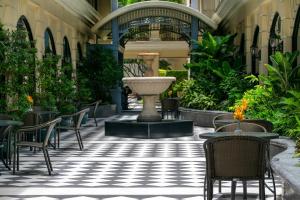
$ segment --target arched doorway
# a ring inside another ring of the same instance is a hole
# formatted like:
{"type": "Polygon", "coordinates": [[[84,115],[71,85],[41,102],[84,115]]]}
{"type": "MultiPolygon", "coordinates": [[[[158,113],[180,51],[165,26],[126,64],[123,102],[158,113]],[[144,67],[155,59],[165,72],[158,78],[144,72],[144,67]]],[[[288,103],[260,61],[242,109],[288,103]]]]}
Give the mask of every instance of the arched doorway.
{"type": "MultiPolygon", "coordinates": [[[[294,25],[293,33],[292,38],[292,51],[296,51],[298,50],[299,52],[300,48],[300,30],[299,32],[300,24],[300,7],[299,5],[295,20],[294,25]]],[[[300,63],[300,59],[298,55],[297,63],[294,63],[295,66],[300,63]]]]}
{"type": "MultiPolygon", "coordinates": [[[[281,18],[278,12],[276,12],[273,18],[272,23],[270,29],[269,39],[268,48],[268,54],[269,56],[274,54],[277,51],[283,52],[283,42],[281,38],[281,18]]],[[[269,58],[269,62],[270,64],[270,60],[269,58]]]]}
{"type": "Polygon", "coordinates": [[[254,32],[253,39],[251,47],[251,73],[255,75],[258,75],[259,73],[259,66],[258,62],[260,58],[261,51],[259,50],[258,49],[259,30],[259,26],[257,25],[254,32]]]}

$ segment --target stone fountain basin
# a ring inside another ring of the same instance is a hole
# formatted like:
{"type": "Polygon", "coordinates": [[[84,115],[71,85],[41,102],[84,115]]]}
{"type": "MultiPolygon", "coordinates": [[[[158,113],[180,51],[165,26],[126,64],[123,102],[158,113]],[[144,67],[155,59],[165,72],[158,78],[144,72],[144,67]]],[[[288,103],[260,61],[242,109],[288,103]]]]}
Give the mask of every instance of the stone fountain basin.
{"type": "Polygon", "coordinates": [[[171,83],[177,79],[174,77],[125,77],[127,78],[123,78],[122,80],[124,83],[126,85],[132,89],[132,90],[140,95],[157,95],[164,92],[166,90],[167,90],[171,83]]]}

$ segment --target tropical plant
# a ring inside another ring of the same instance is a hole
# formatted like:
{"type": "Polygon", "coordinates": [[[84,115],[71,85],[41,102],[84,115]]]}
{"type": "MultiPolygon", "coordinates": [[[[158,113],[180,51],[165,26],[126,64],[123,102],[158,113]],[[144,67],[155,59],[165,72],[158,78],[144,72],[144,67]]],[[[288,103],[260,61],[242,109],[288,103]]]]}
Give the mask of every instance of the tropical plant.
{"type": "Polygon", "coordinates": [[[199,88],[199,86],[195,80],[185,80],[181,82],[180,82],[173,87],[174,92],[175,94],[180,93],[180,105],[188,108],[203,109],[205,110],[210,109],[215,109],[216,107],[216,100],[213,95],[207,94],[206,95],[200,86],[199,88]]]}
{"type": "Polygon", "coordinates": [[[265,65],[268,70],[268,75],[266,76],[262,76],[261,79],[265,85],[266,84],[267,84],[274,88],[275,91],[281,94],[282,93],[286,94],[289,90],[295,88],[299,88],[300,79],[299,78],[299,68],[300,66],[293,67],[293,64],[297,58],[299,54],[299,52],[297,51],[292,53],[288,52],[285,53],[277,52],[273,55],[269,56],[272,63],[272,65],[267,64],[265,65]]]}
{"type": "Polygon", "coordinates": [[[247,89],[252,88],[254,84],[244,77],[246,77],[245,67],[242,63],[242,57],[237,54],[237,48],[234,44],[234,39],[236,35],[216,36],[211,35],[208,31],[203,34],[202,40],[196,43],[197,45],[196,49],[192,53],[192,63],[185,66],[191,70],[191,77],[196,80],[198,85],[201,85],[202,91],[206,94],[213,95],[216,100],[215,104],[219,104],[221,109],[226,110],[235,103],[235,98],[241,98],[243,94],[247,89]]]}

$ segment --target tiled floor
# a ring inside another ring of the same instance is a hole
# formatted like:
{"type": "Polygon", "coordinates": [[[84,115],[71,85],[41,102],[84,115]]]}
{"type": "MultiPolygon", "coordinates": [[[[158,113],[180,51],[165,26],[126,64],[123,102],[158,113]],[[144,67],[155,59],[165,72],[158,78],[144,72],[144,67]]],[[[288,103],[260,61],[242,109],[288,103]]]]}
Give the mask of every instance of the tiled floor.
{"type": "MultiPolygon", "coordinates": [[[[94,127],[92,119],[83,129],[82,134],[84,142],[84,151],[79,151],[78,145],[71,132],[62,134],[62,141],[61,148],[55,150],[51,149],[50,154],[54,171],[54,176],[48,176],[46,167],[41,152],[33,152],[23,148],[20,158],[20,170],[16,175],[12,175],[11,172],[1,168],[2,174],[0,177],[0,199],[10,200],[11,199],[40,199],[44,200],[65,199],[80,199],[125,200],[199,200],[203,199],[203,179],[205,172],[205,157],[202,147],[203,141],[193,141],[193,137],[174,138],[170,139],[148,140],[108,137],[104,137],[104,119],[98,118],[99,123],[98,127],[94,127]]],[[[258,182],[252,182],[248,184],[249,199],[257,199],[258,187],[258,182]]],[[[229,193],[230,189],[230,183],[225,182],[221,185],[224,193],[229,193]]],[[[195,132],[204,132],[210,130],[198,127],[195,127],[195,132]]],[[[215,199],[230,199],[228,196],[222,197],[216,193],[215,199]]],[[[273,199],[271,193],[267,192],[268,199],[273,199]]],[[[239,183],[237,192],[241,194],[241,186],[239,183]]],[[[135,116],[124,116],[117,116],[121,119],[135,116]]],[[[280,183],[278,180],[278,191],[280,194],[280,183]]]]}

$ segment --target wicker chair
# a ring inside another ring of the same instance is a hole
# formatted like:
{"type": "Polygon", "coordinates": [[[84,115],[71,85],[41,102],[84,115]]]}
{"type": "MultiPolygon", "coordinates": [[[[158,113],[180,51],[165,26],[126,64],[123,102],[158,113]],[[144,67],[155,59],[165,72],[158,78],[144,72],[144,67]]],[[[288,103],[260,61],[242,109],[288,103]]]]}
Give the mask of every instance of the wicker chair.
{"type": "Polygon", "coordinates": [[[58,137],[57,135],[58,141],[58,148],[60,144],[60,133],[61,129],[64,130],[74,130],[79,146],[80,150],[83,150],[83,144],[80,132],[82,120],[85,114],[89,112],[90,109],[88,108],[86,108],[82,110],[73,114],[69,115],[64,115],[60,117],[63,119],[70,118],[72,119],[72,123],[68,125],[64,125],[60,124],[57,128],[58,132],[58,137]]]}
{"type": "Polygon", "coordinates": [[[204,143],[204,147],[206,158],[206,173],[204,185],[204,197],[206,200],[206,189],[207,191],[207,196],[208,200],[211,200],[213,197],[213,185],[214,181],[219,180],[225,180],[232,181],[232,190],[231,194],[233,200],[235,195],[235,184],[238,179],[244,182],[250,180],[259,180],[259,195],[260,199],[265,199],[265,172],[267,160],[268,160],[266,152],[268,148],[268,141],[256,137],[238,136],[228,136],[226,137],[221,137],[213,138],[208,140],[204,143]]]}
{"type": "Polygon", "coordinates": [[[228,113],[224,114],[218,115],[213,118],[213,125],[215,129],[215,130],[221,126],[223,125],[221,125],[216,123],[217,120],[233,120],[234,118],[233,113],[228,113]]]}
{"type": "Polygon", "coordinates": [[[228,124],[220,127],[216,129],[216,132],[234,132],[239,127],[242,131],[247,132],[267,132],[267,131],[264,127],[260,125],[255,123],[241,122],[240,121],[240,125],[237,123],[228,124]]]}
{"type": "Polygon", "coordinates": [[[47,167],[49,175],[50,175],[53,170],[48,151],[48,142],[50,135],[54,128],[56,124],[60,122],[62,118],[57,118],[53,120],[39,125],[23,127],[18,130],[15,135],[14,153],[13,166],[13,172],[15,175],[15,168],[17,164],[17,170],[19,170],[19,148],[22,147],[31,147],[38,148],[42,149],[47,167]],[[47,130],[46,135],[43,141],[39,142],[40,141],[29,141],[25,139],[24,135],[28,134],[32,134],[33,132],[37,132],[43,130],[41,129],[45,129],[47,130]]]}
{"type": "Polygon", "coordinates": [[[273,123],[269,121],[261,119],[246,119],[242,121],[244,122],[253,123],[263,126],[266,130],[268,132],[272,132],[273,130],[273,123]]]}
{"type": "Polygon", "coordinates": [[[170,114],[172,118],[178,119],[179,117],[179,100],[176,98],[166,98],[161,101],[161,110],[162,118],[164,119],[166,115],[168,119],[169,114],[170,114]]]}
{"type": "Polygon", "coordinates": [[[94,123],[95,121],[96,126],[98,126],[97,121],[97,110],[99,105],[102,101],[103,100],[100,100],[96,101],[92,103],[83,105],[82,107],[85,108],[92,106],[93,106],[92,113],[91,111],[92,115],[92,118],[94,118],[94,123]]]}

